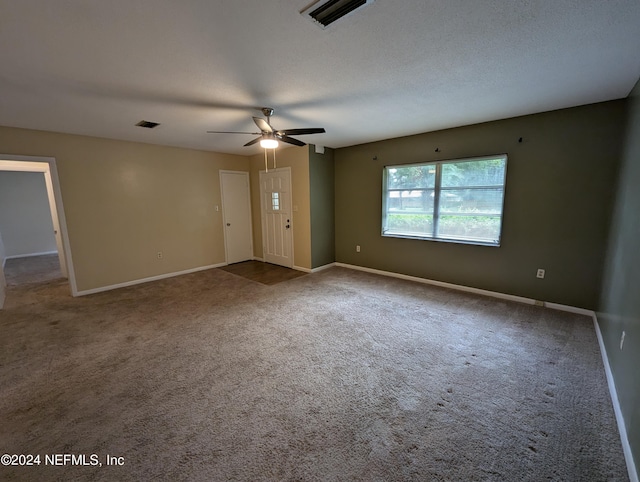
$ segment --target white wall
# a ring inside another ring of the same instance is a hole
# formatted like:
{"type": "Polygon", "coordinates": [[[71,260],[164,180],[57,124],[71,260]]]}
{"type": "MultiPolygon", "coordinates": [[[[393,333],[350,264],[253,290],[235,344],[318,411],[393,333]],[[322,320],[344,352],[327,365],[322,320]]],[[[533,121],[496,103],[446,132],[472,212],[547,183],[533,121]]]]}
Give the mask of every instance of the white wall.
{"type": "Polygon", "coordinates": [[[4,241],[5,257],[11,257],[57,251],[44,177],[44,173],[0,171],[0,230],[4,241]]]}

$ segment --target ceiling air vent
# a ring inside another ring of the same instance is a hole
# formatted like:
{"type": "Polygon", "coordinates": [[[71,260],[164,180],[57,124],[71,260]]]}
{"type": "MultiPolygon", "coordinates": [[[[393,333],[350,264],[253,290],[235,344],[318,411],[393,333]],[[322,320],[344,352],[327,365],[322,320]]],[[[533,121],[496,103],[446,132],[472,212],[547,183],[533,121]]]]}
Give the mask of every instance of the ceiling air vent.
{"type": "Polygon", "coordinates": [[[137,126],[152,129],[160,125],[159,123],[142,120],[135,125],[137,126]]]}
{"type": "Polygon", "coordinates": [[[323,28],[327,28],[332,23],[350,14],[359,8],[374,2],[376,0],[326,0],[324,1],[317,1],[301,12],[301,14],[308,17],[318,24],[323,28]]]}

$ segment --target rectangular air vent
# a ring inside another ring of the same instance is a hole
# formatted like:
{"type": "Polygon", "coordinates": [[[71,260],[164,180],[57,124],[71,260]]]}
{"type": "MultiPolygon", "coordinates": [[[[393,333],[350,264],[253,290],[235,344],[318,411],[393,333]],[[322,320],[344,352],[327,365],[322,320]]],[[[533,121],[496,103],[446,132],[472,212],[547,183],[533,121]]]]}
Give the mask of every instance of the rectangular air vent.
{"type": "Polygon", "coordinates": [[[301,14],[308,17],[323,28],[325,28],[334,22],[350,14],[359,8],[365,6],[374,2],[375,0],[328,0],[315,2],[313,4],[301,12],[301,14]]]}
{"type": "Polygon", "coordinates": [[[135,125],[138,126],[151,129],[156,127],[161,124],[158,123],[142,120],[135,125]]]}

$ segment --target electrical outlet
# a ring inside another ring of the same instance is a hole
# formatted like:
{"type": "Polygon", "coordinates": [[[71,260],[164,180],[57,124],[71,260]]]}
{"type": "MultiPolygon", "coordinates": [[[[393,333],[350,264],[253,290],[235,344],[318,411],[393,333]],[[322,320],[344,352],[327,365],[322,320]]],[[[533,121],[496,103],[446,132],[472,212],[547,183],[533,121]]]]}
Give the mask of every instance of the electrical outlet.
{"type": "Polygon", "coordinates": [[[161,251],[160,250],[157,254],[157,259],[163,259],[163,252],[161,251]]]}
{"type": "Polygon", "coordinates": [[[625,339],[626,334],[625,331],[623,331],[621,336],[620,345],[620,350],[623,350],[623,347],[625,339]]]}
{"type": "Polygon", "coordinates": [[[361,250],[361,249],[360,245],[356,245],[356,252],[358,252],[358,254],[361,250]]]}
{"type": "Polygon", "coordinates": [[[544,279],[545,275],[545,269],[538,269],[537,272],[536,277],[542,279],[544,279]]]}

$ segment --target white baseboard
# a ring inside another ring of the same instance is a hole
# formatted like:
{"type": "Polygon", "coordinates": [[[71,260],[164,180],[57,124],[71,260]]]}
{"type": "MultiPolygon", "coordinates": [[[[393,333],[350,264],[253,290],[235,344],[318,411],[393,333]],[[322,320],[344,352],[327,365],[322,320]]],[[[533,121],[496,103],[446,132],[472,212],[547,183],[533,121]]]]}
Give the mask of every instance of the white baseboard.
{"type": "Polygon", "coordinates": [[[337,265],[333,262],[328,264],[322,266],[311,269],[311,272],[314,273],[322,271],[337,265]]]}
{"type": "Polygon", "coordinates": [[[594,312],[590,310],[549,302],[540,302],[534,299],[492,291],[460,285],[445,282],[380,270],[354,265],[335,262],[335,266],[367,272],[431,285],[497,298],[526,304],[535,305],[538,303],[542,303],[541,306],[556,310],[569,312],[589,316],[593,316],[594,312]]]}
{"type": "Polygon", "coordinates": [[[294,269],[308,273],[314,273],[322,271],[332,267],[336,265],[336,263],[329,263],[329,264],[314,268],[311,269],[302,267],[294,266],[293,269],[294,269]]]}
{"type": "Polygon", "coordinates": [[[8,256],[5,257],[5,263],[7,259],[16,259],[32,257],[47,255],[58,254],[58,251],[49,251],[45,252],[41,252],[25,254],[16,255],[8,256]]]}
{"type": "Polygon", "coordinates": [[[595,315],[594,311],[577,307],[549,302],[544,302],[544,306],[555,310],[568,312],[587,316],[590,317],[595,315]]]}
{"type": "Polygon", "coordinates": [[[255,257],[254,255],[253,260],[257,261],[264,262],[264,259],[259,257],[255,257]]]}
{"type": "Polygon", "coordinates": [[[636,467],[626,431],[624,419],[621,409],[613,376],[609,362],[606,348],[595,312],[593,318],[594,325],[602,357],[611,398],[618,427],[629,476],[630,482],[639,482],[638,475],[636,467]]]}
{"type": "Polygon", "coordinates": [[[222,267],[227,265],[227,262],[204,266],[181,271],[177,272],[167,273],[151,277],[116,284],[87,290],[78,291],[76,296],[83,296],[130,286],[164,279],[210,269],[222,267]]]}

